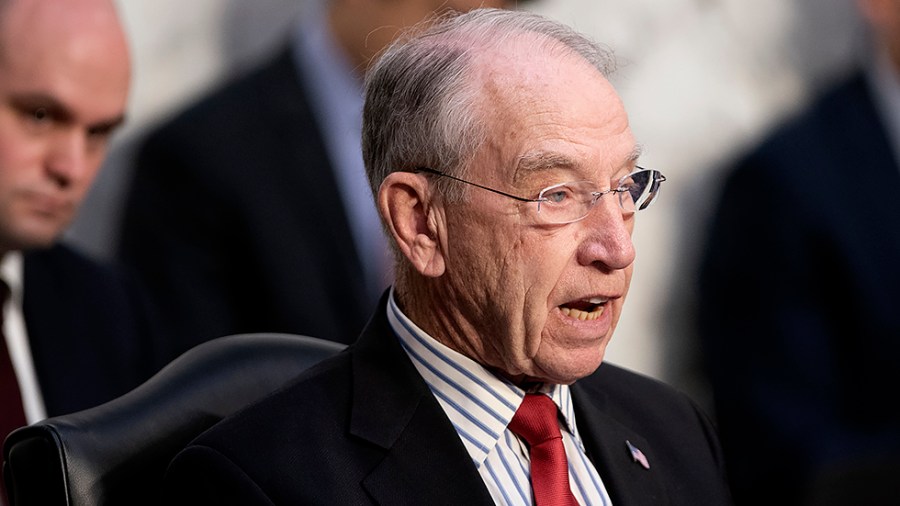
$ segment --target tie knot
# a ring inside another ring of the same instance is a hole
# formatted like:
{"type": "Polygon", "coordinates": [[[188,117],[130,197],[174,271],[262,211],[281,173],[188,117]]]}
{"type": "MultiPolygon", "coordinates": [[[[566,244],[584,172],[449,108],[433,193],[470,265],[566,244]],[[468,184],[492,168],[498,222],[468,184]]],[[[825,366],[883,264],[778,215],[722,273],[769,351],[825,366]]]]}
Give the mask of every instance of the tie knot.
{"type": "Polygon", "coordinates": [[[561,438],[557,417],[558,409],[552,399],[542,394],[527,394],[509,425],[509,429],[527,441],[530,446],[534,447],[552,439],[557,439],[561,438]]]}

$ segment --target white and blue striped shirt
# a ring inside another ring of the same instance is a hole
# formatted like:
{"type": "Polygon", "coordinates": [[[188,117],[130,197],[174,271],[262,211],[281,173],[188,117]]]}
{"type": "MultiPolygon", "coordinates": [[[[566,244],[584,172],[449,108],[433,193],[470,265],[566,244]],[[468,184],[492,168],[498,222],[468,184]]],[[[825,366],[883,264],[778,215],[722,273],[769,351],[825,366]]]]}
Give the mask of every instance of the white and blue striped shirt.
{"type": "MultiPolygon", "coordinates": [[[[530,480],[530,460],[526,443],[507,428],[526,392],[508,381],[495,375],[474,361],[436,341],[407,318],[397,306],[392,291],[387,308],[387,316],[403,347],[441,405],[455,428],[496,504],[501,505],[533,505],[530,480]]],[[[550,396],[559,408],[562,415],[561,431],[569,465],[570,487],[580,505],[612,505],[601,478],[587,457],[577,429],[570,392],[568,385],[545,385],[539,390],[550,396]]]]}

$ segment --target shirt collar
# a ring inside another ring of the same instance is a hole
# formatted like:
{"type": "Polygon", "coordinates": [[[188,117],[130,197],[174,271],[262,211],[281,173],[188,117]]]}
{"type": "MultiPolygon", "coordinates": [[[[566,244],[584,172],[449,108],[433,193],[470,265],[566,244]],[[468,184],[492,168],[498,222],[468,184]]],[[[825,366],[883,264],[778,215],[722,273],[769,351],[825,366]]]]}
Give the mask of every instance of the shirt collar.
{"type": "Polygon", "coordinates": [[[23,293],[23,254],[19,251],[10,251],[4,255],[2,261],[0,261],[0,279],[7,283],[10,289],[11,299],[17,301],[21,301],[23,293]]]}
{"type": "MultiPolygon", "coordinates": [[[[494,447],[501,441],[508,425],[522,401],[526,391],[498,376],[473,360],[440,343],[412,322],[397,305],[393,289],[391,289],[387,310],[388,321],[399,339],[403,347],[454,425],[476,466],[480,466],[494,447]]],[[[566,385],[543,384],[536,388],[536,392],[547,394],[559,408],[565,426],[576,442],[584,448],[577,430],[570,388],[566,385]]]]}

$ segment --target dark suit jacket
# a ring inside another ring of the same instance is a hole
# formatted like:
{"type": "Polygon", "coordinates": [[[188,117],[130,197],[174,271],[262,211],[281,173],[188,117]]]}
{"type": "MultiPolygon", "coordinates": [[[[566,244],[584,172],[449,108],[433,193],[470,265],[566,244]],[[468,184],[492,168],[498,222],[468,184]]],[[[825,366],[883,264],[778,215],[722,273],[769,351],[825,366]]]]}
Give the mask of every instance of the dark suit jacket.
{"type": "MultiPolygon", "coordinates": [[[[166,480],[167,503],[191,505],[213,504],[432,505],[467,505],[492,504],[492,500],[453,426],[401,347],[387,321],[383,302],[357,343],[347,351],[303,374],[297,383],[207,431],[178,455],[169,468],[166,480]]],[[[595,463],[615,505],[729,505],[718,444],[713,428],[690,400],[661,383],[605,363],[595,374],[576,383],[573,388],[577,422],[590,458],[595,463]],[[626,439],[645,452],[651,466],[649,471],[633,461],[626,447],[626,439]]]]}
{"type": "Polygon", "coordinates": [[[885,400],[882,393],[900,389],[900,172],[863,75],[856,75],[836,87],[741,160],[729,175],[714,221],[703,270],[699,313],[705,352],[715,394],[719,424],[736,498],[753,505],[777,492],[786,504],[799,504],[799,496],[816,481],[828,483],[830,474],[900,457],[900,403],[885,400]]]}
{"type": "Polygon", "coordinates": [[[25,253],[24,258],[24,290],[23,311],[35,368],[48,415],[54,416],[92,407],[125,393],[150,376],[161,365],[158,336],[150,311],[135,284],[118,271],[90,260],[61,244],[50,249],[25,253]]]}
{"type": "Polygon", "coordinates": [[[210,338],[236,333],[264,331],[297,333],[349,343],[355,339],[376,302],[367,296],[363,273],[329,160],[290,52],[286,50],[267,65],[217,91],[151,134],[141,150],[122,228],[121,259],[136,270],[150,290],[156,304],[179,333],[178,352],[210,338]]]}

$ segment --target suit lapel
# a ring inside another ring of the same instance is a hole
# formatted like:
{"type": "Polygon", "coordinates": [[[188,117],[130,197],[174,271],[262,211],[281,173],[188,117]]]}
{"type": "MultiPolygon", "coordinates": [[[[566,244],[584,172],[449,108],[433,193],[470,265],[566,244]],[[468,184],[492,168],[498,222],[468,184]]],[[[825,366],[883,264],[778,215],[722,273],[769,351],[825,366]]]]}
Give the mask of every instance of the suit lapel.
{"type": "Polygon", "coordinates": [[[454,428],[397,341],[384,315],[385,307],[383,302],[353,351],[353,401],[350,433],[384,450],[384,457],[362,484],[378,505],[398,504],[464,505],[493,504],[489,494],[454,428]]]}
{"type": "Polygon", "coordinates": [[[603,392],[576,382],[572,387],[572,392],[578,429],[586,448],[589,457],[594,464],[608,491],[613,504],[622,505],[633,505],[662,506],[668,504],[664,486],[654,471],[653,449],[641,435],[622,424],[608,414],[605,408],[606,397],[603,392]],[[651,469],[646,469],[631,456],[626,441],[644,453],[651,469]]]}
{"type": "MultiPolygon", "coordinates": [[[[427,400],[423,398],[409,418],[392,421],[402,428],[397,439],[392,443],[385,458],[362,483],[377,503],[383,505],[404,504],[455,505],[488,505],[493,504],[480,476],[462,446],[457,435],[442,412],[436,412],[427,400]]],[[[382,421],[391,424],[391,419],[382,421]]]]}
{"type": "Polygon", "coordinates": [[[83,402],[79,399],[64,399],[65,392],[77,397],[75,389],[60,389],[60,385],[72,379],[71,364],[86,364],[81,348],[73,339],[61,339],[62,336],[79,336],[85,331],[78,325],[81,320],[72,313],[77,304],[63,302],[74,301],[66,286],[57,282],[61,277],[55,270],[55,266],[47,260],[52,253],[43,252],[25,254],[23,274],[24,292],[23,311],[35,372],[41,386],[42,396],[48,415],[57,414],[66,403],[83,402]]]}
{"type": "Polygon", "coordinates": [[[887,134],[887,128],[883,123],[864,79],[860,76],[852,85],[850,93],[853,99],[843,101],[839,118],[847,119],[824,123],[830,128],[829,133],[836,141],[833,145],[844,145],[840,141],[846,139],[854,145],[854,149],[836,153],[840,166],[854,169],[837,171],[836,175],[838,179],[832,183],[838,188],[843,187],[847,189],[846,198],[853,199],[853,204],[847,207],[852,215],[853,225],[868,224],[872,229],[863,235],[875,239],[870,250],[877,254],[882,254],[885,262],[891,262],[900,250],[900,229],[897,225],[897,218],[900,214],[900,169],[896,161],[900,153],[895,153],[887,134]],[[855,192],[863,194],[864,198],[852,198],[855,192]],[[853,179],[839,179],[848,176],[853,179]]]}

